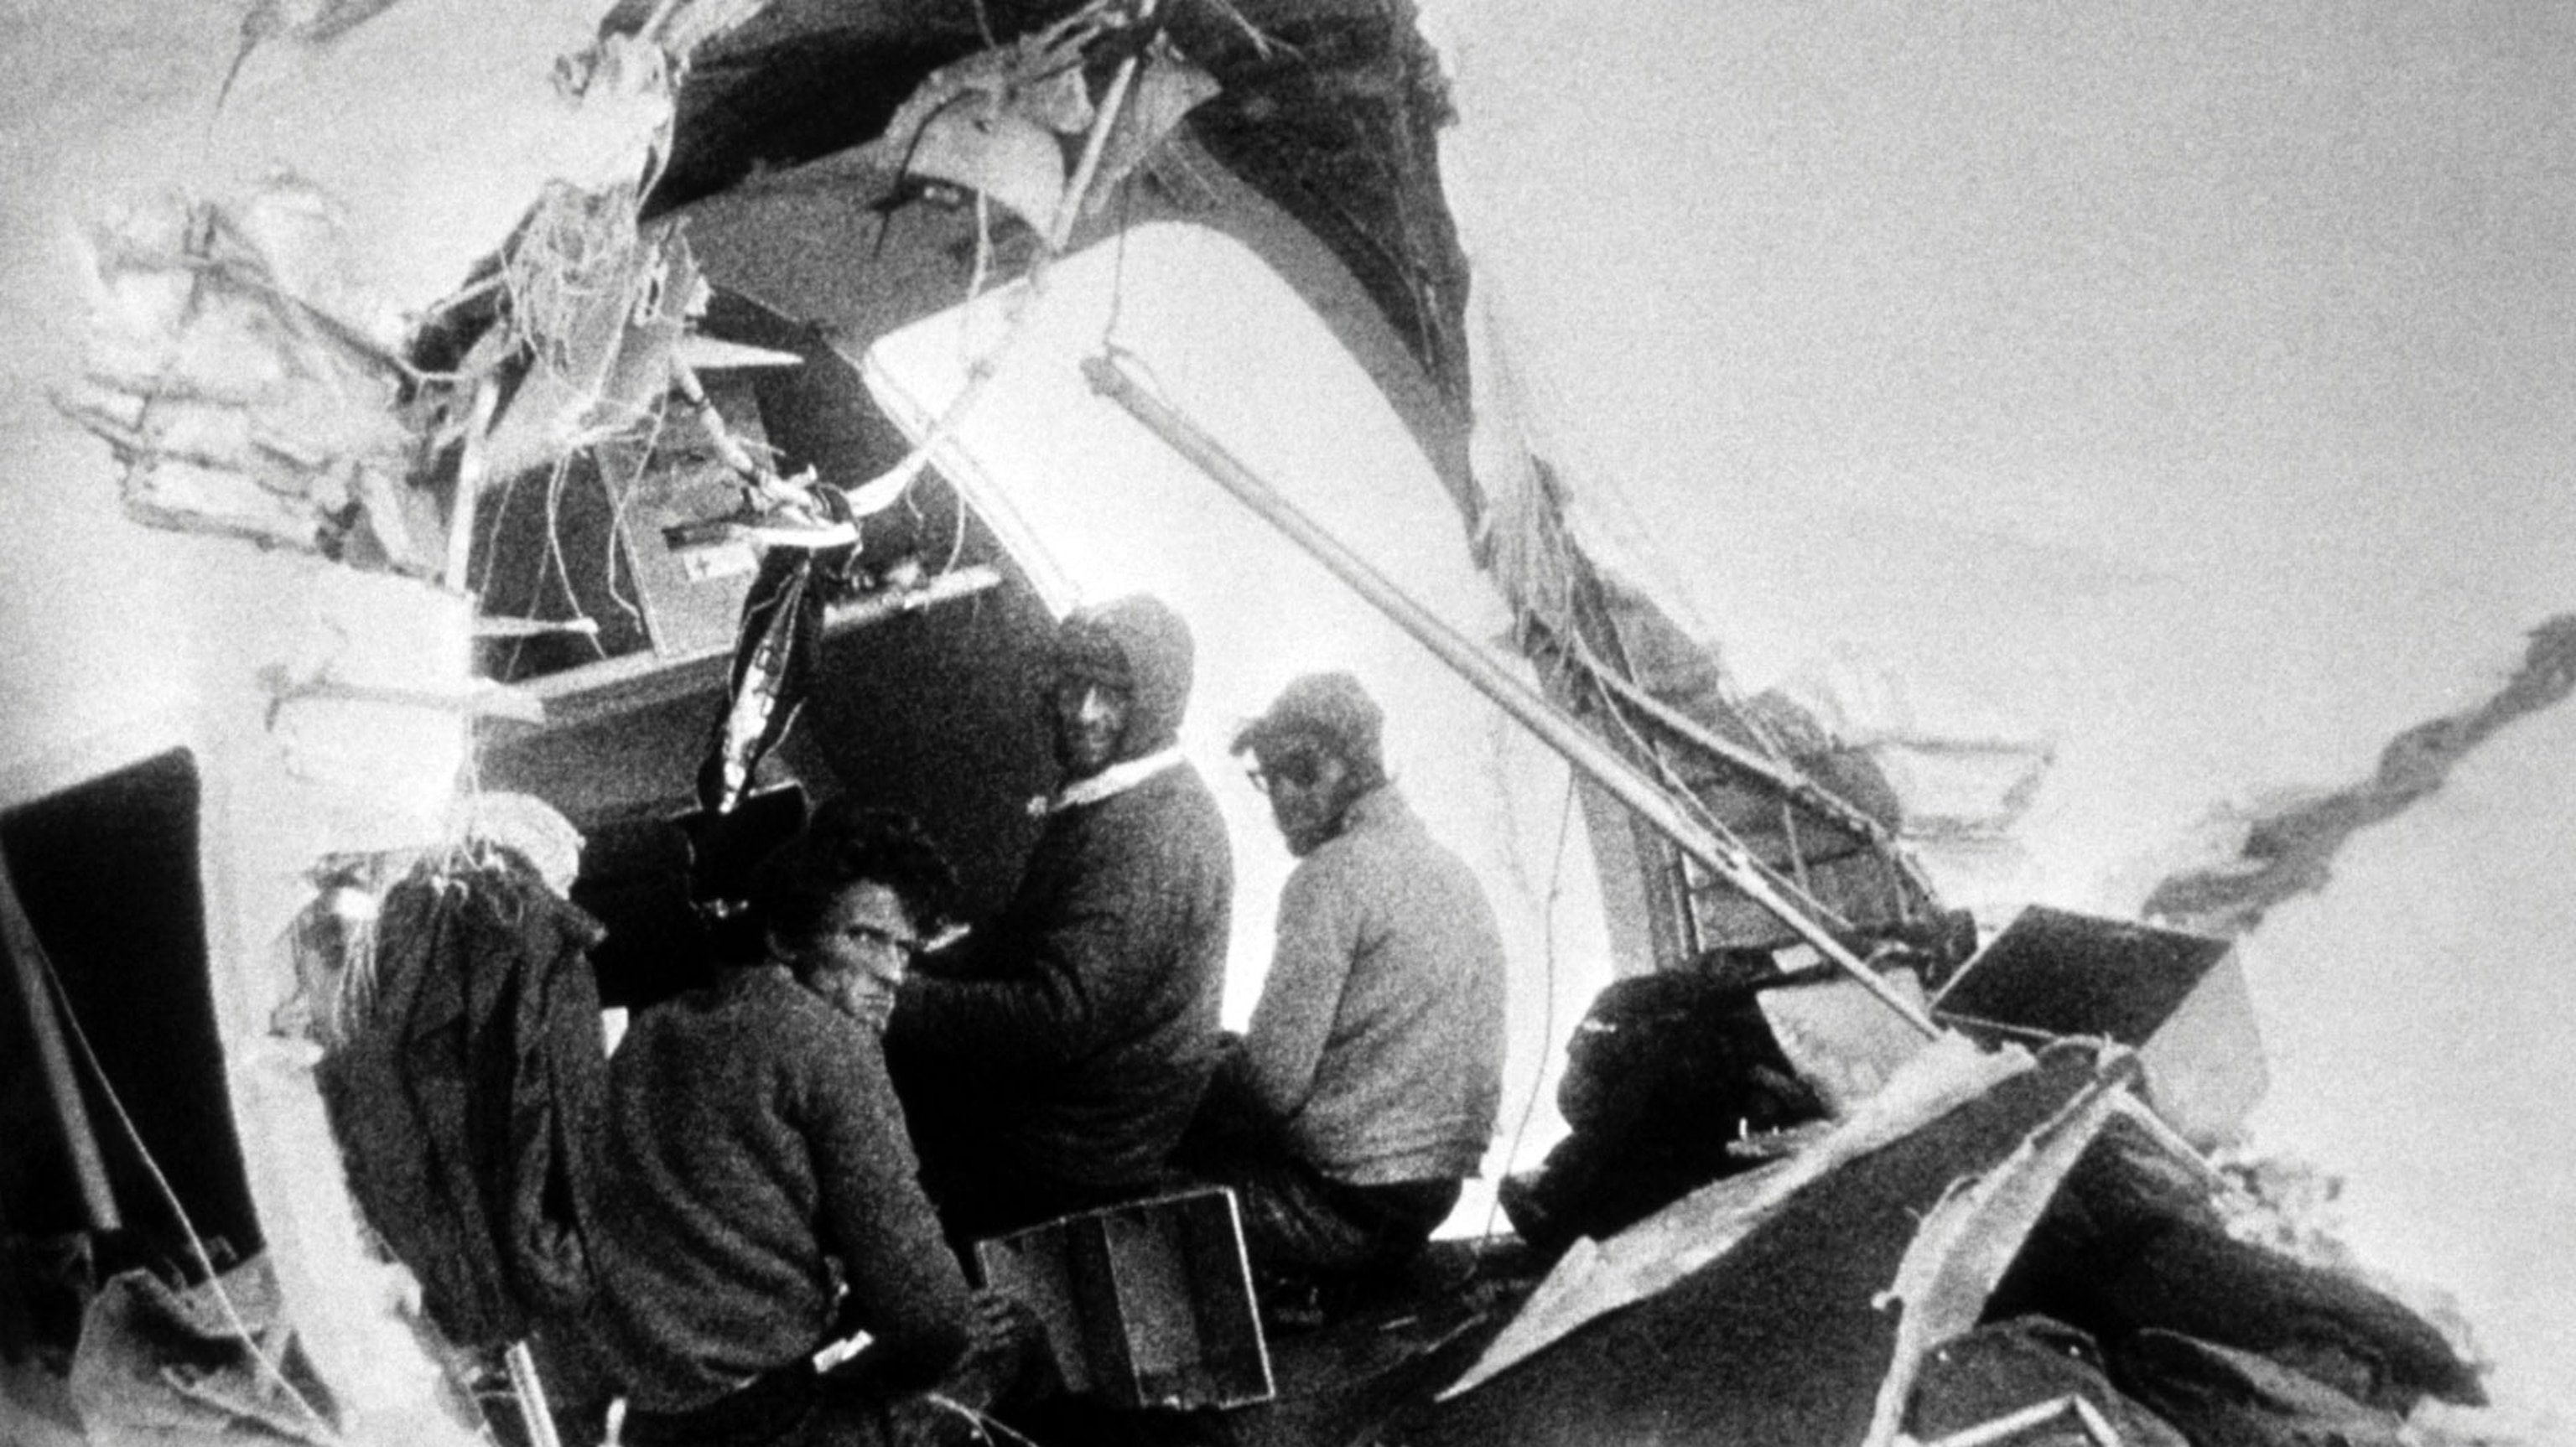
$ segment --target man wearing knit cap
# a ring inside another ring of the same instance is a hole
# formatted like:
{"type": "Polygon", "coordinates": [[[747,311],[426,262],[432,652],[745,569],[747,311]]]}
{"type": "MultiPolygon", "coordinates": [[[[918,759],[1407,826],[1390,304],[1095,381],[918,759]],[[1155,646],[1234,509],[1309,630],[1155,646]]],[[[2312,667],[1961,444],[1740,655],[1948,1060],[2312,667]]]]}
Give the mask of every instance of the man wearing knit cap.
{"type": "Polygon", "coordinates": [[[1043,695],[1062,782],[1032,806],[1046,819],[1011,902],[954,949],[928,955],[901,989],[888,1034],[888,1054],[923,1163],[923,1179],[954,1239],[975,1240],[1053,1217],[1148,1194],[1170,1184],[1170,1156],[1215,1063],[1232,883],[1228,838],[1212,794],[1176,743],[1192,679],[1192,643],[1185,622],[1160,600],[1135,595],[1077,611],[1060,626],[1043,695]]]}
{"type": "Polygon", "coordinates": [[[1416,1252],[1458,1201],[1463,1179],[1476,1173],[1495,1124],[1504,1044],[1504,963],[1496,917],[1476,878],[1459,857],[1430,837],[1384,772],[1379,708],[1349,673],[1301,676],[1234,738],[1233,752],[1255,757],[1254,777],[1297,864],[1280,897],[1274,958],[1247,1033],[1223,1058],[1183,1153],[1192,1171],[1237,1188],[1254,1263],[1272,1277],[1320,1283],[1395,1267],[1416,1252]]]}

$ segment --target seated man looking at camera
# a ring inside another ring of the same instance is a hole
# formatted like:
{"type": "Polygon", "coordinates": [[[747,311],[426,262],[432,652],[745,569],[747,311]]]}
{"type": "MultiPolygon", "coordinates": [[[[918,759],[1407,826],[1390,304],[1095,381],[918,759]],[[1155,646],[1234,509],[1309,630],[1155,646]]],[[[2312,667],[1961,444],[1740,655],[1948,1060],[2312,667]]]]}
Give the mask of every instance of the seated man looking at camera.
{"type": "Polygon", "coordinates": [[[1185,1167],[1237,1190],[1253,1262],[1270,1274],[1329,1280],[1394,1267],[1415,1254],[1458,1201],[1462,1180],[1476,1172],[1496,1122],[1504,1044],[1504,961],[1495,915],[1478,881],[1460,858],[1431,837],[1384,773],[1380,710],[1349,673],[1301,676],[1232,745],[1258,762],[1253,775],[1297,864],[1281,894],[1274,957],[1247,1032],[1224,1056],[1184,1149],[1185,1167]]]}
{"type": "Polygon", "coordinates": [[[642,1013],[611,1061],[596,1260],[600,1285],[599,1346],[630,1403],[621,1438],[629,1444],[872,1444],[886,1440],[888,1415],[901,1398],[941,1382],[966,1357],[977,1371],[1000,1371],[1020,1340],[1010,1307],[970,1293],[924,1193],[878,1040],[922,928],[938,924],[954,882],[944,861],[908,819],[833,803],[756,871],[751,902],[767,939],[765,961],[642,1013]],[[811,1365],[820,1348],[862,1330],[873,1342],[827,1374],[811,1365]]]}
{"type": "Polygon", "coordinates": [[[1008,906],[954,948],[938,951],[904,987],[888,1035],[889,1056],[922,1152],[926,1182],[954,1238],[969,1242],[1065,1214],[1146,1196],[1169,1184],[1170,1155],[1199,1098],[1218,1049],[1224,954],[1230,922],[1231,857],[1215,798],[1177,744],[1193,674],[1193,645],[1184,620],[1160,600],[1138,595],[1079,610],[1060,625],[1042,695],[1062,784],[1032,807],[1045,821],[1008,906]]]}

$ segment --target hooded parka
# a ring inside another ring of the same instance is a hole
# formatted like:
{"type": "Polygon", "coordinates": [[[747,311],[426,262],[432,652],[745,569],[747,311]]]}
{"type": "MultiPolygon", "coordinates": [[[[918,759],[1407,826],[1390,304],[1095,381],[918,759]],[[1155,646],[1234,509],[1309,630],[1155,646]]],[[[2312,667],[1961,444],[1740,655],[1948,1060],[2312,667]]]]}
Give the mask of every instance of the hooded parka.
{"type": "Polygon", "coordinates": [[[1216,1059],[1232,882],[1229,840],[1216,804],[1198,770],[1175,755],[1155,766],[1175,742],[1192,678],[1191,640],[1185,622],[1158,600],[1135,596],[1072,614],[1059,636],[1059,652],[1093,655],[1112,647],[1126,666],[1132,710],[1110,770],[1056,795],[1011,902],[958,948],[929,958],[906,984],[889,1030],[888,1052],[923,1161],[925,1183],[955,1233],[985,1235],[1167,1186],[1170,1153],[1194,1111],[1216,1059]]]}

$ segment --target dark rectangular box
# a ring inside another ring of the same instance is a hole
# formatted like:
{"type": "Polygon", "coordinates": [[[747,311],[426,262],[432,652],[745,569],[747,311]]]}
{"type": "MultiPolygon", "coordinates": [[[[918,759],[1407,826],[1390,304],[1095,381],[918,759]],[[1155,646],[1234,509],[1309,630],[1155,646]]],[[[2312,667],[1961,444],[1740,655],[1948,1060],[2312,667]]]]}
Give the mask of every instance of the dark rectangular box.
{"type": "Polygon", "coordinates": [[[1045,1325],[1056,1364],[1070,1390],[1125,1407],[1231,1407],[1271,1399],[1274,1387],[1233,1194],[1224,1188],[1210,1188],[1068,1216],[975,1245],[985,1283],[1029,1305],[1045,1325]]]}
{"type": "Polygon", "coordinates": [[[2268,1085],[2268,1071],[2247,985],[2231,941],[2137,923],[2032,905],[1961,969],[1932,1003],[1937,1019],[1975,1035],[2033,1042],[2057,1036],[2100,1036],[2137,1049],[2146,1079],[2146,1098],[2184,1137],[2205,1148],[2233,1142],[2268,1085]]]}

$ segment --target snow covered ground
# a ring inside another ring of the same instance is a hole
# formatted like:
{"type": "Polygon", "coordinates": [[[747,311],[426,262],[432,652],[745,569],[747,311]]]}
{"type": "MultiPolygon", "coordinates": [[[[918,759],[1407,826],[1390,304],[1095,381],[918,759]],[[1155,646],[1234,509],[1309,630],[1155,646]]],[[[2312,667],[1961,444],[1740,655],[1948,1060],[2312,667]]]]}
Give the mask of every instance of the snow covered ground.
{"type": "Polygon", "coordinates": [[[2349,1182],[2340,1206],[2346,1241],[2366,1260],[2453,1290],[2497,1365],[2499,1391],[2565,1406],[2576,1359],[2576,1252],[2564,1223],[2576,1218],[2576,990],[2576,795],[2576,714],[2562,709],[2507,729],[2416,812],[2356,838],[2328,891],[2278,910],[2254,939],[2250,973],[2271,1051],[2276,1085],[2254,1123],[2256,1145],[2301,1154],[2349,1182]]]}

